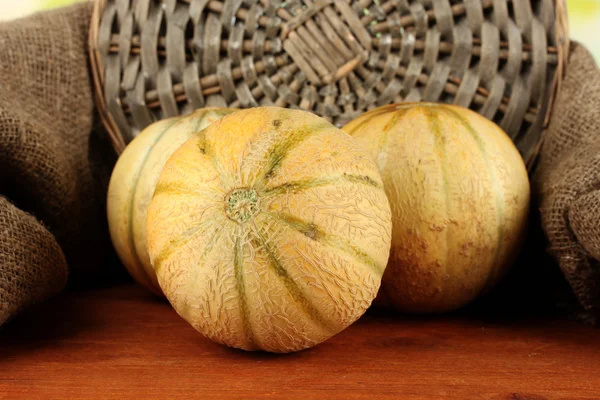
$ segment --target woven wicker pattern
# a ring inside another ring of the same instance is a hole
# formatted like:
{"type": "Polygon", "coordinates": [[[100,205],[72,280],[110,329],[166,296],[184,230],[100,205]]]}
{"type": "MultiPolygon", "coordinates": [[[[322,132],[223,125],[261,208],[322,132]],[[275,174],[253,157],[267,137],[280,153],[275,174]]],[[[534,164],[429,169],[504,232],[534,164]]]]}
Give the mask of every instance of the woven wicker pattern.
{"type": "Polygon", "coordinates": [[[197,108],[207,106],[247,107],[269,105],[309,110],[341,126],[371,108],[393,102],[410,101],[436,101],[456,104],[471,108],[499,124],[513,139],[526,160],[530,160],[539,144],[551,98],[564,62],[567,33],[563,5],[550,0],[419,0],[186,0],[102,0],[97,3],[90,39],[92,58],[100,108],[118,152],[143,128],[157,119],[188,113],[197,108]]]}

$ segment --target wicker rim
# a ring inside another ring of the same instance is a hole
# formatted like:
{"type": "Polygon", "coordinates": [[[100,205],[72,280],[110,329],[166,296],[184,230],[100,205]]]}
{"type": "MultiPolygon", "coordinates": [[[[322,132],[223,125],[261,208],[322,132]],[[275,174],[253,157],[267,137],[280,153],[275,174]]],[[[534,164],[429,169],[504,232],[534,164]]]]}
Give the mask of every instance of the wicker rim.
{"type": "Polygon", "coordinates": [[[555,38],[557,45],[557,52],[558,56],[557,69],[550,91],[550,95],[540,137],[529,160],[527,160],[527,168],[530,172],[534,170],[539,159],[538,155],[544,142],[545,137],[545,133],[551,120],[554,103],[558,93],[560,92],[561,85],[566,73],[570,49],[568,16],[566,0],[555,0],[556,13],[555,28],[555,38]]]}
{"type": "MultiPolygon", "coordinates": [[[[565,72],[569,53],[569,40],[567,10],[565,0],[553,0],[555,8],[554,32],[556,47],[550,50],[556,55],[555,66],[556,70],[551,85],[547,85],[546,92],[547,101],[539,111],[542,118],[539,137],[534,138],[537,142],[533,144],[532,149],[525,159],[528,170],[533,169],[544,138],[544,133],[549,123],[556,94],[560,89],[565,72]]],[[[99,46],[100,25],[103,13],[107,5],[108,0],[95,0],[90,28],[89,37],[90,60],[95,91],[95,97],[100,117],[109,135],[115,151],[119,154],[123,151],[127,144],[126,139],[119,129],[119,125],[109,111],[105,95],[105,73],[99,46]]],[[[523,117],[531,122],[537,117],[526,112],[523,117]]],[[[478,95],[485,100],[486,90],[478,90],[478,95]]],[[[457,89],[463,81],[457,77],[456,82],[452,82],[457,89]]],[[[120,105],[126,108],[126,104],[119,99],[120,105]]],[[[215,88],[208,88],[209,92],[215,88]]],[[[486,0],[481,0],[483,4],[486,0]]],[[[151,96],[148,100],[152,101],[151,96]]]]}
{"type": "Polygon", "coordinates": [[[116,123],[108,111],[105,99],[103,95],[104,91],[104,71],[102,65],[98,44],[99,30],[102,12],[106,6],[107,0],[93,0],[94,4],[89,31],[88,45],[94,88],[94,95],[99,115],[103,124],[107,131],[111,140],[114,150],[120,155],[126,147],[126,144],[123,136],[119,130],[116,123]]]}

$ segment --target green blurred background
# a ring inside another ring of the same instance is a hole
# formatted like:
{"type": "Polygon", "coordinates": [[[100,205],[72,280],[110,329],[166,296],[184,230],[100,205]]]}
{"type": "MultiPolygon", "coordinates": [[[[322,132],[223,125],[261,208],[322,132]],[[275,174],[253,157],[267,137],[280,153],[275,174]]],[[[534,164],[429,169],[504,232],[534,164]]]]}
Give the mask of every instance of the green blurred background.
{"type": "MultiPolygon", "coordinates": [[[[579,41],[585,44],[594,54],[596,59],[600,61],[600,19],[600,0],[566,0],[568,9],[571,38],[579,41]]],[[[79,1],[87,1],[85,0],[0,0],[0,20],[6,20],[20,17],[39,10],[63,6],[79,1]]]]}

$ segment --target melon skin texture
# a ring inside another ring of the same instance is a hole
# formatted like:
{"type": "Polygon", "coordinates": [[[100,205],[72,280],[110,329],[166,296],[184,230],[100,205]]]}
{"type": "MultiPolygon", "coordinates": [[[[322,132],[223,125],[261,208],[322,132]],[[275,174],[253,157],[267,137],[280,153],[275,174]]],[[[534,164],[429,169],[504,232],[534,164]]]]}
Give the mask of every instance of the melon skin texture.
{"type": "Polygon", "coordinates": [[[389,254],[391,239],[391,213],[377,166],[351,137],[325,120],[308,112],[274,107],[257,107],[230,114],[185,143],[169,159],[160,176],[148,214],[147,227],[148,249],[160,286],[177,313],[201,333],[215,342],[239,349],[284,353],[302,350],[321,343],[356,321],[370,305],[378,291],[389,254]]]}
{"type": "Polygon", "coordinates": [[[515,259],[526,233],[530,199],[530,188],[527,171],[521,156],[511,140],[497,125],[471,110],[453,105],[422,103],[406,103],[384,106],[368,112],[341,128],[354,137],[378,165],[392,211],[393,230],[391,254],[382,285],[385,297],[396,309],[411,313],[439,313],[458,309],[494,287],[515,259]]]}
{"type": "Polygon", "coordinates": [[[236,110],[223,108],[203,108],[183,117],[177,117],[161,120],[150,125],[130,142],[118,159],[111,175],[107,197],[107,216],[112,243],[121,261],[135,281],[154,293],[163,296],[151,264],[146,245],[146,223],[147,211],[161,170],[172,153],[187,140],[215,121],[236,110]]]}

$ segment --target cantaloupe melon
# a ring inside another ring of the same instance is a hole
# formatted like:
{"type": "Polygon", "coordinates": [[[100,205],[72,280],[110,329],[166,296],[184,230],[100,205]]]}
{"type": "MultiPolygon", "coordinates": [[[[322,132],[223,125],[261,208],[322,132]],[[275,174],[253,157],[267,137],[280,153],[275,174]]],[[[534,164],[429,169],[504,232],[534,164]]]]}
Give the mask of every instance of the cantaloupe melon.
{"type": "Polygon", "coordinates": [[[147,226],[148,250],[161,288],[176,311],[197,330],[213,341],[240,349],[291,352],[311,347],[331,337],[357,320],[370,305],[377,293],[388,258],[391,239],[391,216],[380,175],[375,164],[351,137],[325,120],[308,112],[271,107],[258,107],[229,114],[185,143],[170,157],[161,173],[148,213],[147,226]]]}
{"type": "Polygon", "coordinates": [[[391,257],[382,284],[385,296],[396,308],[408,312],[446,312],[463,306],[494,286],[515,258],[526,231],[530,194],[528,175],[522,158],[511,140],[497,125],[471,110],[453,105],[422,103],[386,105],[364,114],[342,128],[356,139],[378,165],[392,210],[393,226],[391,257]]]}

